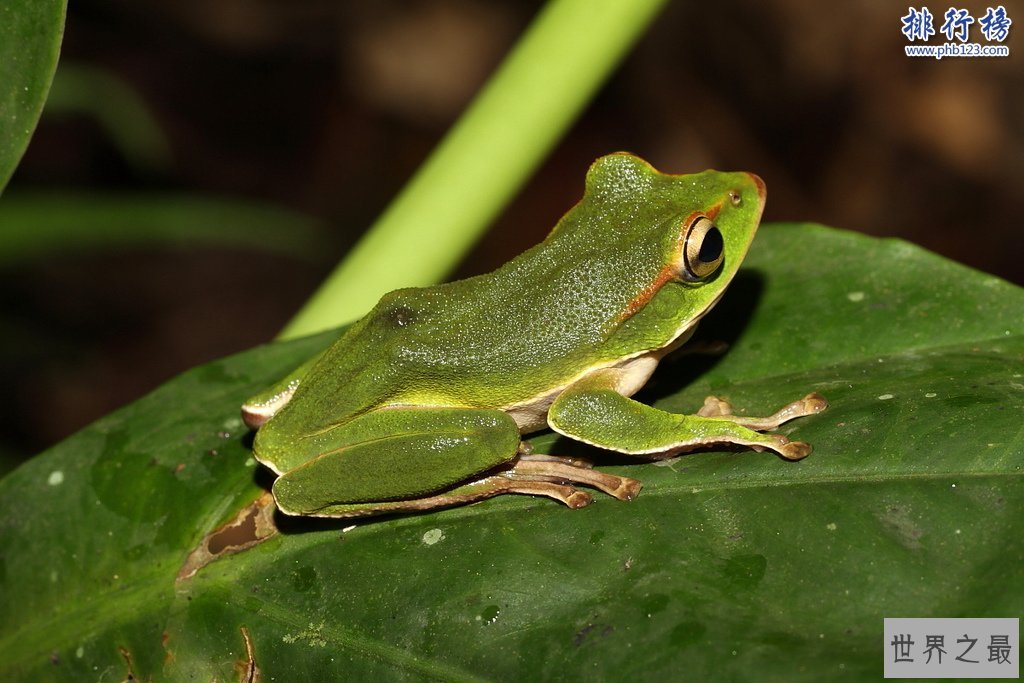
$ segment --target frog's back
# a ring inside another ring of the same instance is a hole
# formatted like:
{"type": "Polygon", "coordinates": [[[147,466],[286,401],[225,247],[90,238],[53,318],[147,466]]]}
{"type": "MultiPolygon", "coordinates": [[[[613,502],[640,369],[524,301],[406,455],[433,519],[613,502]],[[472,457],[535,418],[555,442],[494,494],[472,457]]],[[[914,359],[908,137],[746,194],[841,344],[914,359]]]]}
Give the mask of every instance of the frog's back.
{"type": "Polygon", "coordinates": [[[456,282],[425,288],[399,290],[386,295],[360,324],[362,329],[350,341],[395,369],[399,393],[424,401],[433,394],[475,404],[512,404],[571,379],[596,363],[607,362],[644,349],[609,348],[608,341],[618,325],[632,313],[635,302],[650,293],[664,275],[667,254],[678,248],[678,227],[680,208],[667,181],[657,192],[601,193],[589,185],[586,197],[564,217],[546,240],[491,273],[456,282]]]}

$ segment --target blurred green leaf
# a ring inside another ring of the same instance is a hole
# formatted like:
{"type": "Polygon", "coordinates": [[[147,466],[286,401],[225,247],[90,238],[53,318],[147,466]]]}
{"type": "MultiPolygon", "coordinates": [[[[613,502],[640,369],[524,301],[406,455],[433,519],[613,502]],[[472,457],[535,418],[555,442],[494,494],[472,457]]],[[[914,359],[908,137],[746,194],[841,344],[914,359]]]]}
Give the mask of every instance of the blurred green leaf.
{"type": "Polygon", "coordinates": [[[97,195],[50,192],[7,196],[0,204],[0,267],[44,255],[128,246],[173,246],[190,247],[199,244],[238,247],[289,254],[318,262],[325,255],[325,231],[314,219],[279,207],[236,201],[184,195],[97,195]]]}
{"type": "Polygon", "coordinates": [[[127,83],[110,70],[102,67],[63,62],[56,72],[46,105],[45,114],[49,119],[83,114],[94,119],[128,162],[139,168],[165,168],[171,157],[170,144],[154,115],[140,95],[127,83]]]}
{"type": "MultiPolygon", "coordinates": [[[[514,496],[429,514],[346,524],[278,518],[280,531],[261,544],[216,560],[178,583],[174,578],[202,538],[255,499],[269,479],[256,470],[237,411],[240,403],[328,342],[331,334],[263,347],[195,369],[22,466],[0,483],[0,672],[4,680],[204,680],[236,680],[246,667],[246,634],[264,680],[481,679],[584,678],[613,681],[689,677],[698,680],[879,680],[883,667],[883,616],[1017,616],[1024,610],[1024,498],[1021,418],[1024,400],[1024,290],[910,246],[802,224],[763,227],[742,273],[698,334],[732,343],[724,357],[702,359],[686,355],[664,365],[644,398],[670,410],[692,410],[712,391],[757,414],[816,389],[832,401],[826,413],[789,423],[783,431],[816,446],[812,456],[796,464],[752,452],[699,452],[656,465],[617,463],[608,469],[643,479],[645,490],[630,504],[600,496],[591,507],[572,512],[546,500],[514,496]]],[[[570,444],[543,434],[535,443],[550,453],[570,450],[570,444]]],[[[255,534],[252,523],[233,540],[218,537],[212,551],[255,534]]]]}
{"type": "Polygon", "coordinates": [[[37,122],[48,92],[58,57],[63,31],[66,0],[6,0],[0,8],[0,193],[6,184],[22,156],[37,122]]]}

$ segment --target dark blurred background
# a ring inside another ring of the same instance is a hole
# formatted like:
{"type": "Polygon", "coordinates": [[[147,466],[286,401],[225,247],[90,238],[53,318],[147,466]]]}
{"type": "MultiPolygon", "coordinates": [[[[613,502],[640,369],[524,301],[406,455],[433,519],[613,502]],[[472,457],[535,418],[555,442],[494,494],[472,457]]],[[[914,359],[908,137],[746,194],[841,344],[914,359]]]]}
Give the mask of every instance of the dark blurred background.
{"type": "MultiPolygon", "coordinates": [[[[0,262],[0,330],[3,334],[0,458],[9,463],[35,453],[189,367],[272,339],[417,168],[542,5],[524,0],[426,0],[359,2],[348,0],[110,0],[102,3],[71,3],[53,98],[1,204],[28,196],[59,206],[76,198],[201,197],[287,209],[304,219],[303,249],[275,248],[258,236],[211,245],[152,243],[55,249],[40,256],[0,262]]],[[[770,187],[765,219],[814,221],[874,235],[900,237],[982,270],[1022,284],[1024,174],[1024,6],[1004,2],[1010,19],[1009,58],[907,59],[900,27],[907,4],[880,2],[817,3],[798,0],[673,1],[456,275],[488,271],[539,240],[580,195],[585,170],[593,158],[615,150],[633,150],[667,173],[713,168],[755,170],[770,187]]],[[[988,4],[973,2],[958,5],[981,17],[988,4]]],[[[946,6],[930,5],[938,31],[946,6]]]]}

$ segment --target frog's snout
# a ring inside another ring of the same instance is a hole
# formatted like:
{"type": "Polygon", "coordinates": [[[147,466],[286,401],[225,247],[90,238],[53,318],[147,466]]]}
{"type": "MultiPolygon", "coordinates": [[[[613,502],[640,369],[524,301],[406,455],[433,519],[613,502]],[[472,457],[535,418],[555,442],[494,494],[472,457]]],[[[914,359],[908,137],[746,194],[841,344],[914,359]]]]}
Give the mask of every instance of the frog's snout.
{"type": "Polygon", "coordinates": [[[760,198],[763,202],[766,197],[766,186],[764,182],[758,175],[748,172],[747,174],[754,183],[757,189],[760,198]]]}

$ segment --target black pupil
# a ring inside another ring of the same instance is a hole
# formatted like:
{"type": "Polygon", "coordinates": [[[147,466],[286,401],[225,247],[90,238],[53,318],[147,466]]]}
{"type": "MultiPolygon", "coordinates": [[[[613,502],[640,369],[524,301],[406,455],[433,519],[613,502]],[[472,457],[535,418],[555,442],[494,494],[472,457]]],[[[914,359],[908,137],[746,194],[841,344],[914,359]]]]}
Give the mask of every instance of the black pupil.
{"type": "Polygon", "coordinates": [[[706,233],[700,247],[698,258],[701,262],[708,263],[713,262],[721,256],[723,249],[724,242],[721,234],[717,227],[712,226],[706,233]]]}

